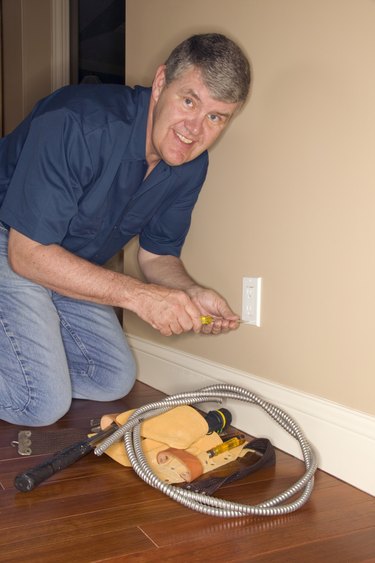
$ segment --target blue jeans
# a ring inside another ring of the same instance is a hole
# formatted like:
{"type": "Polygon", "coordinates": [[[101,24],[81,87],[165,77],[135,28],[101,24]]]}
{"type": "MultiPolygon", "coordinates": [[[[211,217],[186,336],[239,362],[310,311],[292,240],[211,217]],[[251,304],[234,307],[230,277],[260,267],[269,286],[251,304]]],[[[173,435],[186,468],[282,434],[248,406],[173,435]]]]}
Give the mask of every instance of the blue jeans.
{"type": "Polygon", "coordinates": [[[122,397],[129,392],[135,382],[135,362],[113,308],[92,303],[68,298],[32,282],[14,273],[8,264],[8,231],[0,222],[0,419],[19,425],[40,426],[51,424],[63,416],[69,409],[73,398],[88,399],[100,401],[111,401],[122,397]]]}

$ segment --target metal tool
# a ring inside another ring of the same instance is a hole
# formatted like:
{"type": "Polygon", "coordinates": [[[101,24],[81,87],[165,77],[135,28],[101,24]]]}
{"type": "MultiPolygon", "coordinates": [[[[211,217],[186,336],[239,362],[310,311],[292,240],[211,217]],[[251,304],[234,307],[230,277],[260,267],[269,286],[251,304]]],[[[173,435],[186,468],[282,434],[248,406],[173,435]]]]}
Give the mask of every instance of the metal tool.
{"type": "MultiPolygon", "coordinates": [[[[200,318],[202,325],[207,325],[211,324],[215,321],[215,317],[214,317],[210,315],[202,315],[200,318]]],[[[247,322],[239,319],[236,322],[240,323],[238,324],[245,323],[247,322]]]]}
{"type": "Polygon", "coordinates": [[[113,424],[88,439],[77,442],[70,446],[56,453],[48,460],[38,465],[15,477],[14,484],[19,491],[28,492],[32,490],[38,485],[56,473],[71,465],[94,450],[97,444],[112,434],[119,428],[114,422],[113,424]]]}
{"type": "Polygon", "coordinates": [[[220,444],[209,450],[208,451],[207,453],[210,458],[216,456],[220,454],[228,451],[245,443],[246,439],[242,436],[236,436],[220,444]]]}

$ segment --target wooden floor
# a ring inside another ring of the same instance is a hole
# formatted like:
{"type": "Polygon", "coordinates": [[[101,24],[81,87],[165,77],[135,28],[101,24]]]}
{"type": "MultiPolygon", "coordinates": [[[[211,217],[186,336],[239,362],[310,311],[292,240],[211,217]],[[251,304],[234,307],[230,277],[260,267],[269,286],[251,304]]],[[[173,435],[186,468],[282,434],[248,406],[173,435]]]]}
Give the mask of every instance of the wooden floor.
{"type": "MultiPolygon", "coordinates": [[[[288,516],[269,518],[222,519],[203,515],[185,508],[144,483],[132,471],[117,464],[105,455],[99,458],[91,454],[53,477],[30,493],[17,492],[13,485],[15,475],[44,460],[46,455],[22,456],[9,444],[18,437],[19,428],[0,421],[0,561],[5,562],[72,563],[99,562],[199,561],[313,562],[375,562],[375,503],[372,497],[322,472],[318,471],[313,496],[302,509],[288,516]]],[[[278,451],[276,465],[223,488],[217,495],[230,500],[253,504],[266,500],[289,487],[304,471],[302,462],[278,451]]],[[[124,411],[158,399],[163,394],[138,382],[132,393],[121,401],[106,404],[81,401],[75,401],[69,413],[49,430],[74,428],[85,432],[90,426],[90,420],[105,413],[124,411]]]]}

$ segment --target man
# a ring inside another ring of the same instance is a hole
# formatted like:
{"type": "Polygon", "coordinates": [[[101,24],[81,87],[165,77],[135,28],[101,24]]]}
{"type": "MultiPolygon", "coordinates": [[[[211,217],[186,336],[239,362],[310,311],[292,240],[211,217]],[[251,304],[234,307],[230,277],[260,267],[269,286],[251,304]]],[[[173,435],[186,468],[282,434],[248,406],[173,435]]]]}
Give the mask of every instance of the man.
{"type": "Polygon", "coordinates": [[[200,286],[188,275],[179,256],[190,225],[191,213],[206,175],[208,163],[207,150],[219,137],[246,100],[250,81],[249,63],[237,45],[221,34],[194,35],[176,47],[164,65],[159,65],[151,88],[132,88],[116,85],[83,85],[66,87],[41,100],[18,128],[0,142],[0,418],[12,423],[34,426],[50,424],[64,415],[70,406],[72,397],[103,401],[114,400],[129,393],[135,378],[134,361],[114,312],[113,306],[131,310],[165,336],[191,331],[215,334],[238,327],[238,317],[215,291],[200,286]],[[138,261],[146,282],[106,269],[102,265],[132,238],[139,235],[138,261]],[[202,326],[201,315],[211,315],[216,320],[210,325],[202,326]]]}

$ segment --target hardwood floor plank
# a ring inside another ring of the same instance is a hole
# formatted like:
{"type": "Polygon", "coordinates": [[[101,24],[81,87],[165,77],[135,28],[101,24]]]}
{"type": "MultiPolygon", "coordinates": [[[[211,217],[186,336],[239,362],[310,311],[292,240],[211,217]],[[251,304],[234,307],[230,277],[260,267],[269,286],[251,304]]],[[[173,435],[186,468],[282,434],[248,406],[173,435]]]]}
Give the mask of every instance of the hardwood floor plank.
{"type": "Polygon", "coordinates": [[[162,522],[148,524],[142,527],[143,531],[159,546],[163,548],[172,544],[195,542],[199,537],[213,542],[215,535],[218,542],[223,541],[223,536],[227,535],[227,541],[229,541],[234,529],[237,533],[241,530],[241,541],[244,541],[244,536],[249,538],[251,543],[254,547],[264,549],[272,540],[281,548],[285,543],[285,532],[287,531],[288,539],[292,544],[300,541],[302,536],[306,541],[318,540],[325,537],[334,536],[337,532],[344,533],[374,525],[375,519],[375,511],[374,504],[370,501],[338,507],[328,510],[323,500],[323,502],[289,515],[280,517],[257,519],[246,518],[222,523],[222,519],[215,519],[204,516],[194,517],[186,515],[174,522],[173,531],[164,526],[162,522]],[[252,537],[256,531],[256,538],[252,537]]]}
{"type": "MultiPolygon", "coordinates": [[[[130,504],[126,507],[115,507],[83,513],[72,516],[59,517],[33,522],[33,535],[40,539],[40,543],[53,545],[68,532],[71,539],[96,536],[104,530],[110,530],[114,533],[118,533],[129,528],[139,527],[151,522],[163,521],[167,525],[171,521],[184,515],[185,509],[176,503],[170,504],[157,501],[145,501],[144,503],[130,504]]],[[[27,550],[30,533],[29,527],[15,525],[3,529],[0,538],[0,552],[4,553],[7,549],[18,550],[27,550]]]]}
{"type": "Polygon", "coordinates": [[[89,563],[114,556],[125,557],[129,554],[148,550],[154,547],[152,543],[137,527],[122,529],[115,534],[111,531],[98,533],[90,538],[78,536],[71,536],[68,531],[53,543],[48,543],[33,535],[31,530],[27,550],[23,548],[19,549],[11,546],[4,549],[1,556],[2,563],[18,563],[25,558],[28,563],[89,563]]]}
{"type": "Polygon", "coordinates": [[[110,478],[106,476],[95,478],[89,477],[85,479],[72,479],[67,481],[52,483],[50,487],[41,487],[30,493],[16,493],[5,491],[1,497],[2,510],[6,510],[7,516],[6,523],[2,524],[2,528],[26,523],[31,519],[35,522],[51,519],[77,515],[93,511],[99,511],[111,507],[123,507],[125,513],[127,505],[140,503],[150,500],[163,500],[163,494],[148,486],[134,475],[129,474],[123,479],[123,473],[115,473],[110,478]]]}
{"type": "Polygon", "coordinates": [[[341,535],[321,541],[314,542],[280,550],[272,553],[267,553],[261,556],[252,557],[252,559],[260,563],[287,563],[304,561],[306,563],[315,563],[319,561],[334,561],[338,563],[364,563],[365,559],[368,562],[375,560],[375,528],[360,531],[348,532],[345,536],[341,535]]]}
{"type": "MultiPolygon", "coordinates": [[[[205,540],[195,540],[184,543],[157,549],[151,548],[147,551],[130,554],[126,557],[126,563],[151,563],[159,561],[166,563],[180,561],[189,561],[189,563],[200,563],[204,561],[237,562],[235,563],[254,561],[261,563],[325,563],[329,561],[337,563],[369,563],[375,560],[374,528],[361,530],[313,542],[305,542],[296,546],[287,537],[284,541],[284,547],[280,549],[274,549],[272,542],[265,544],[261,552],[257,545],[253,545],[251,539],[247,542],[243,536],[234,532],[231,538],[224,541],[213,542],[205,540]]],[[[101,561],[108,563],[120,563],[123,559],[111,557],[101,561]]]]}

